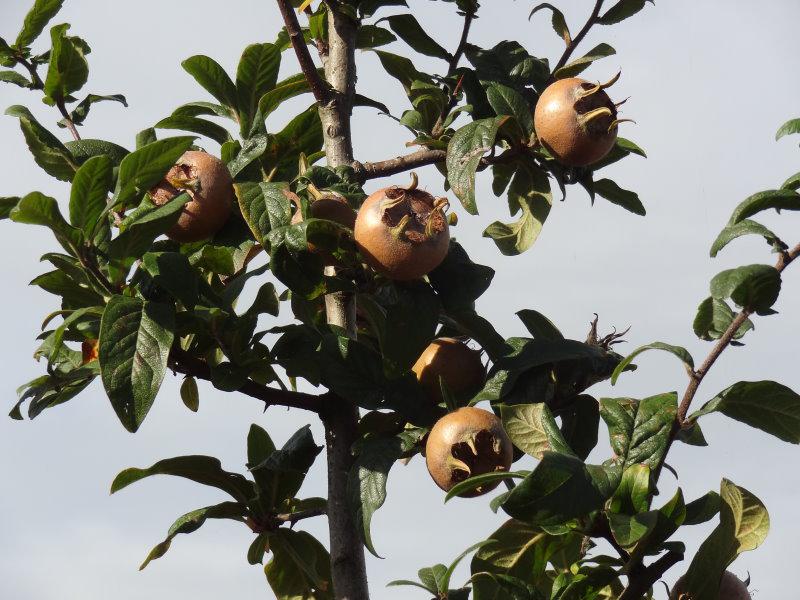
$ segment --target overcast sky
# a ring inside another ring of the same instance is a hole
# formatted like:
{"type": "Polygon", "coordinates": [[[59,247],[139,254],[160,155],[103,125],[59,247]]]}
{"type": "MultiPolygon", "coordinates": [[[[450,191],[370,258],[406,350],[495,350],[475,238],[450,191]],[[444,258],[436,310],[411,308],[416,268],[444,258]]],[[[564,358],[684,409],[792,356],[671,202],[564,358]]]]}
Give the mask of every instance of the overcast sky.
{"type": "MultiPolygon", "coordinates": [[[[699,362],[710,347],[694,337],[690,326],[698,303],[708,295],[708,280],[723,268],[774,260],[760,239],[736,240],[716,261],[708,258],[708,247],[736,204],[752,193],[777,186],[800,168],[797,139],[774,142],[774,131],[786,119],[800,116],[800,81],[795,75],[800,48],[800,4],[793,0],[758,3],[735,0],[662,0],[620,26],[594,29],[582,46],[584,51],[605,40],[619,52],[585,72],[588,79],[605,80],[622,67],[624,76],[611,92],[617,100],[631,96],[624,113],[639,123],[622,125],[622,134],[647,149],[648,160],[632,157],[608,169],[609,175],[625,188],[637,190],[648,210],[647,218],[637,217],[600,199],[593,208],[583,190],[571,187],[566,202],[557,202],[535,247],[519,257],[503,257],[480,231],[495,218],[507,219],[505,199],[492,196],[487,173],[478,179],[479,217],[462,216],[454,233],[475,259],[497,269],[494,284],[477,307],[507,336],[526,333],[513,313],[526,307],[543,311],[570,337],[584,339],[593,312],[599,313],[601,329],[632,327],[624,352],[654,339],[686,346],[699,362]]],[[[145,597],[202,600],[272,597],[260,568],[247,565],[245,554],[253,534],[234,522],[210,522],[193,535],[176,538],[169,553],[139,574],[136,567],[179,514],[223,500],[223,493],[170,477],[146,480],[110,498],[107,488],[118,470],[181,454],[213,454],[230,470],[243,470],[248,425],[259,422],[282,444],[308,417],[273,408],[264,415],[257,401],[201,385],[200,413],[192,414],[179,401],[176,378],[169,375],[141,432],[128,435],[117,421],[98,382],[78,398],[29,422],[0,419],[0,597],[16,600],[131,600],[145,597]]],[[[211,99],[179,66],[191,54],[209,54],[233,73],[242,49],[249,43],[273,40],[280,26],[274,4],[268,1],[116,2],[69,0],[55,23],[66,22],[91,44],[89,93],[125,93],[131,107],[108,103],[94,107],[82,135],[108,139],[132,149],[136,132],[160,120],[185,101],[211,99]]],[[[678,471],[687,501],[718,487],[722,475],[758,494],[770,510],[773,531],[761,549],[741,556],[731,568],[743,578],[749,570],[758,599],[785,597],[796,562],[800,473],[796,467],[800,450],[722,416],[710,416],[702,422],[710,447],[699,449],[676,445],[668,461],[678,471]]],[[[388,501],[373,519],[373,540],[385,560],[368,558],[370,585],[374,598],[422,597],[422,591],[383,587],[390,579],[414,578],[418,568],[450,560],[469,545],[488,535],[503,519],[488,509],[489,498],[453,501],[446,506],[419,458],[390,472],[388,501]]],[[[44,371],[30,358],[41,319],[57,307],[56,298],[26,284],[46,269],[38,257],[56,246],[43,229],[4,222],[0,226],[0,263],[5,293],[0,329],[6,332],[0,372],[0,391],[7,410],[14,404],[14,388],[44,371]]],[[[737,380],[773,379],[800,390],[796,353],[800,324],[800,268],[788,269],[776,316],[759,320],[745,347],[728,350],[695,399],[698,405],[737,380]]],[[[470,41],[488,47],[503,39],[519,39],[534,55],[557,58],[563,47],[544,13],[527,22],[531,1],[485,1],[470,41]]],[[[49,178],[32,162],[15,119],[0,116],[0,195],[21,195],[37,189],[67,202],[68,187],[49,178]]],[[[685,388],[685,374],[674,358],[653,353],[640,357],[638,372],[624,376],[614,389],[603,383],[590,391],[596,396],[643,396],[685,388]]],[[[356,109],[354,139],[358,160],[378,160],[404,153],[408,132],[371,109],[356,109]]],[[[398,115],[407,105],[401,86],[381,72],[376,58],[368,52],[358,53],[359,91],[389,105],[398,115]]],[[[449,3],[412,0],[415,15],[445,47],[454,48],[461,28],[449,3]]],[[[38,95],[0,83],[0,106],[24,103],[48,126],[55,128],[56,112],[40,102],[38,95]]],[[[0,1],[0,37],[14,38],[29,4],[27,0],[0,1]]],[[[560,2],[575,33],[592,7],[590,0],[560,2]]],[[[797,215],[764,220],[789,242],[798,241],[797,215]]],[[[302,491],[305,496],[325,495],[323,460],[319,460],[302,491]]],[[[688,528],[678,535],[694,551],[711,526],[688,528]]],[[[420,171],[422,186],[441,194],[441,176],[429,167],[420,171]]],[[[302,525],[325,541],[328,531],[322,518],[302,525]]],[[[592,459],[599,463],[611,453],[603,434],[592,459]]],[[[292,113],[283,109],[270,118],[273,132],[292,113]]],[[[280,75],[297,72],[293,57],[286,53],[280,75]]],[[[441,73],[442,64],[416,56],[415,63],[441,73]]],[[[663,498],[671,497],[674,478],[665,472],[663,498]]],[[[308,104],[307,96],[291,106],[296,113],[308,104]]],[[[669,573],[671,582],[685,569],[686,562],[669,573]]],[[[469,574],[461,568],[454,582],[460,585],[469,574]]],[[[313,424],[314,437],[321,443],[320,426],[313,424]]],[[[289,321],[288,306],[277,321],[289,321]]]]}

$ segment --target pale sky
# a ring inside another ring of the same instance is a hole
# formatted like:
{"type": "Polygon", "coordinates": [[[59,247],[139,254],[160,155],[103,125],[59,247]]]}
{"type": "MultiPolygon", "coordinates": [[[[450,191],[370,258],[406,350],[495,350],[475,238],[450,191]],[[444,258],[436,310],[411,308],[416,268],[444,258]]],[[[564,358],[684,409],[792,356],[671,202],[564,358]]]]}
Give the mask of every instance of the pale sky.
{"type": "MultiPolygon", "coordinates": [[[[477,306],[505,336],[526,334],[514,312],[531,307],[548,315],[569,337],[584,339],[593,312],[599,313],[602,330],[633,326],[621,353],[655,340],[687,346],[699,363],[710,348],[691,332],[696,307],[708,294],[708,279],[727,267],[775,260],[759,238],[737,240],[713,261],[707,249],[737,203],[755,191],[777,187],[800,168],[798,138],[774,142],[774,131],[787,119],[800,116],[800,80],[795,76],[800,5],[794,0],[757,3],[738,0],[662,0],[621,25],[593,30],[581,47],[584,51],[605,40],[619,53],[595,64],[584,76],[605,81],[621,67],[624,75],[612,91],[617,100],[631,96],[624,113],[639,123],[622,125],[622,133],[648,151],[648,160],[632,157],[608,169],[608,176],[640,194],[649,214],[641,219],[599,198],[593,208],[581,188],[570,187],[567,202],[557,202],[535,247],[519,257],[503,257],[480,231],[495,218],[507,219],[505,199],[492,196],[488,173],[478,178],[479,217],[464,215],[454,233],[475,260],[496,268],[494,284],[477,306]]],[[[178,380],[169,374],[153,409],[138,434],[128,434],[118,422],[98,382],[72,402],[46,412],[30,423],[0,417],[0,597],[12,600],[133,600],[145,597],[201,600],[272,597],[262,570],[244,559],[253,534],[236,522],[209,522],[198,532],[177,538],[168,554],[139,574],[138,564],[181,513],[225,499],[221,492],[169,477],[146,480],[110,498],[108,485],[119,470],[182,454],[213,454],[230,470],[244,470],[246,432],[253,421],[265,427],[279,444],[309,419],[274,407],[264,415],[258,401],[201,385],[200,413],[192,414],[179,402],[178,380]]],[[[126,94],[130,108],[111,103],[94,106],[81,134],[108,139],[132,149],[136,132],[157,122],[185,101],[211,99],[179,66],[191,54],[210,54],[232,73],[246,44],[273,40],[280,26],[275,5],[269,1],[113,2],[69,0],[54,23],[66,22],[91,44],[89,92],[126,94]]],[[[731,569],[743,578],[749,570],[756,599],[787,597],[800,533],[795,511],[800,497],[799,449],[720,415],[702,421],[710,447],[698,449],[676,444],[668,462],[677,469],[687,501],[718,487],[723,475],[760,496],[771,512],[772,532],[760,550],[740,556],[731,569]]],[[[450,560],[469,545],[487,536],[504,518],[488,510],[489,497],[445,504],[418,457],[408,467],[396,466],[389,475],[389,499],[373,520],[373,541],[385,560],[368,557],[370,588],[375,599],[423,598],[421,590],[383,587],[391,579],[415,579],[418,568],[450,560]]],[[[7,410],[13,405],[15,387],[44,371],[31,357],[41,319],[57,307],[57,299],[26,283],[47,269],[38,257],[56,247],[43,228],[0,223],[0,261],[6,300],[0,323],[6,334],[0,389],[7,410]]],[[[758,319],[745,347],[728,350],[701,387],[697,406],[736,380],[772,379],[800,390],[795,351],[800,330],[800,267],[787,269],[777,316],[758,319]]],[[[534,54],[556,60],[563,47],[544,13],[527,22],[532,2],[486,1],[470,39],[485,47],[504,39],[518,39],[534,54]]],[[[14,117],[0,117],[0,195],[22,195],[36,189],[66,202],[69,187],[49,178],[32,162],[14,117]]],[[[651,353],[638,360],[640,370],[621,379],[615,389],[604,383],[590,390],[594,397],[647,395],[686,388],[685,373],[673,357],[651,353]]],[[[358,160],[379,160],[405,153],[406,131],[371,109],[356,109],[354,140],[358,160]]],[[[407,102],[398,83],[380,72],[377,58],[367,51],[358,54],[359,91],[383,102],[399,115],[407,102]]],[[[415,15],[448,49],[455,46],[460,30],[451,3],[411,0],[415,15]]],[[[40,103],[39,95],[0,83],[0,109],[22,102],[55,131],[56,111],[40,103]]],[[[14,38],[30,1],[0,1],[0,37],[14,38]]],[[[798,241],[797,215],[761,219],[791,244],[798,241]]],[[[575,33],[593,3],[559,1],[575,33]]],[[[325,495],[322,457],[301,491],[306,496],[325,495]]],[[[711,529],[712,524],[681,530],[676,537],[693,551],[711,529]]],[[[428,167],[420,171],[421,185],[442,194],[440,174],[428,167]]],[[[326,542],[327,524],[319,518],[302,526],[326,542]]],[[[591,461],[600,462],[611,454],[603,431],[591,461]]],[[[296,73],[294,57],[286,52],[280,76],[296,73]]],[[[418,56],[414,62],[440,72],[443,64],[418,56]]],[[[671,497],[674,478],[665,472],[663,498],[671,497]]],[[[272,131],[291,113],[284,109],[271,117],[272,131]]],[[[452,581],[461,585],[468,575],[467,560],[452,581]]],[[[686,570],[688,560],[669,572],[669,582],[686,570]]],[[[295,113],[311,102],[308,95],[291,105],[295,113]]],[[[282,307],[279,324],[290,320],[288,307],[282,307]]],[[[313,423],[315,438],[322,442],[320,426],[313,423]]],[[[399,42],[388,50],[404,52],[399,42]]]]}

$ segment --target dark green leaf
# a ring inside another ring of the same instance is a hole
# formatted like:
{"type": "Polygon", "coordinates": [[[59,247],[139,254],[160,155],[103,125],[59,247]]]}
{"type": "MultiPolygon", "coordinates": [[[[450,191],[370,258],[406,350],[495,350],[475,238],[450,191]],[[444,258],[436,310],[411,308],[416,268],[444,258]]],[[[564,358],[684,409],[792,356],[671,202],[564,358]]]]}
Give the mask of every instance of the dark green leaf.
{"type": "Polygon", "coordinates": [[[175,299],[180,301],[187,309],[193,309],[198,300],[199,282],[199,274],[190,264],[186,256],[177,252],[160,252],[158,253],[146,253],[142,258],[142,266],[152,277],[154,283],[171,294],[175,299]]]}
{"type": "Polygon", "coordinates": [[[243,522],[247,516],[247,510],[245,505],[237,502],[224,502],[219,504],[198,509],[185,514],[178,518],[169,529],[167,537],[153,548],[139,568],[141,572],[150,562],[163,556],[168,550],[174,537],[179,534],[187,534],[198,530],[208,518],[219,519],[228,519],[243,522]]]}
{"type": "Polygon", "coordinates": [[[42,126],[24,106],[16,105],[7,109],[5,114],[19,118],[22,131],[28,147],[36,162],[43,170],[53,177],[62,181],[71,181],[77,168],[75,160],[69,150],[50,132],[42,126]]]}
{"type": "Polygon", "coordinates": [[[308,533],[281,528],[270,537],[270,549],[274,556],[265,568],[266,577],[273,592],[278,599],[299,599],[328,600],[333,598],[330,569],[330,557],[323,545],[308,533]]]}
{"type": "Polygon", "coordinates": [[[137,199],[159,182],[180,157],[192,144],[195,138],[191,135],[160,140],[148,144],[127,155],[120,163],[118,179],[113,202],[115,206],[126,206],[132,201],[137,199]]]}
{"type": "Polygon", "coordinates": [[[449,251],[442,263],[428,275],[431,285],[436,291],[445,309],[471,308],[474,302],[488,289],[494,275],[494,270],[490,267],[474,263],[469,257],[463,247],[456,241],[451,238],[449,251]]]}
{"type": "Polygon", "coordinates": [[[113,407],[124,427],[131,432],[136,432],[152,405],[165,374],[169,352],[174,337],[175,321],[174,306],[153,302],[145,302],[139,299],[114,295],[108,302],[101,321],[99,347],[99,360],[103,384],[113,407]]]}
{"type": "Polygon", "coordinates": [[[694,362],[692,356],[685,348],[668,344],[661,342],[655,342],[639,347],[623,359],[615,369],[611,377],[611,384],[615,384],[619,376],[628,366],[636,356],[648,350],[661,350],[672,354],[684,363],[687,372],[691,373],[694,369],[694,362]]]}
{"type": "Polygon", "coordinates": [[[773,266],[760,264],[754,264],[724,271],[715,276],[710,283],[711,297],[722,300],[729,298],[737,305],[748,310],[763,314],[768,312],[777,299],[781,288],[781,275],[773,266]]]}
{"type": "Polygon", "coordinates": [[[627,467],[623,472],[620,483],[608,505],[609,513],[620,513],[632,515],[646,511],[649,506],[649,500],[652,490],[651,469],[646,464],[634,463],[627,467]]]}
{"type": "Polygon", "coordinates": [[[44,274],[37,277],[30,282],[30,285],[36,285],[48,292],[63,298],[62,307],[68,309],[74,309],[101,305],[104,302],[102,297],[83,283],[79,283],[66,274],[64,270],[56,270],[44,274]]]}
{"type": "Polygon", "coordinates": [[[242,135],[247,135],[259,106],[260,99],[275,87],[281,60],[281,53],[279,48],[273,44],[265,43],[263,44],[252,44],[246,47],[242,55],[237,69],[236,88],[238,99],[237,103],[242,135]]]}
{"type": "Polygon", "coordinates": [[[546,173],[533,163],[521,163],[511,182],[508,192],[508,199],[512,214],[516,213],[519,208],[523,211],[519,220],[509,225],[496,221],[488,226],[483,233],[483,237],[491,237],[504,255],[517,255],[530,248],[538,237],[552,206],[552,194],[546,173]]]}
{"type": "Polygon", "coordinates": [[[555,325],[546,317],[541,313],[535,310],[529,309],[523,309],[516,313],[534,339],[541,340],[563,340],[564,337],[555,325]]]}
{"type": "Polygon", "coordinates": [[[646,210],[636,193],[619,187],[616,183],[608,179],[602,179],[594,182],[594,190],[597,194],[615,204],[622,207],[635,214],[645,216],[646,210]]]}
{"type": "Polygon", "coordinates": [[[428,84],[434,83],[430,77],[418,71],[410,59],[384,51],[376,50],[375,53],[378,57],[385,71],[391,76],[399,81],[403,86],[407,94],[410,94],[412,85],[416,82],[422,82],[428,84]]]}
{"type": "Polygon", "coordinates": [[[559,415],[562,423],[561,430],[565,440],[570,448],[583,460],[587,458],[598,442],[598,429],[600,417],[599,412],[599,405],[596,399],[587,395],[579,395],[572,400],[566,408],[559,411],[559,415]]]}
{"type": "Polygon", "coordinates": [[[771,209],[782,210],[800,210],[800,194],[794,190],[788,189],[782,189],[778,190],[769,190],[757,193],[749,197],[739,204],[734,211],[729,221],[728,225],[734,225],[760,212],[771,209]]]}
{"type": "Polygon", "coordinates": [[[16,85],[20,87],[29,87],[31,83],[29,80],[22,75],[14,71],[10,70],[0,71],[0,82],[6,83],[10,83],[16,85]]]}
{"type": "Polygon", "coordinates": [[[494,147],[495,137],[499,127],[509,118],[504,116],[485,119],[475,121],[463,127],[457,131],[449,143],[446,162],[448,174],[448,181],[455,194],[461,201],[465,209],[471,214],[477,214],[477,206],[475,200],[475,173],[482,157],[494,147]]]}
{"type": "Polygon", "coordinates": [[[76,172],[72,182],[69,211],[71,224],[84,232],[87,236],[93,231],[105,208],[107,201],[107,197],[112,185],[113,171],[113,164],[110,158],[104,154],[88,159],[76,172]]]}
{"type": "Polygon", "coordinates": [[[684,525],[694,525],[704,523],[710,520],[720,512],[721,498],[717,492],[711,491],[703,496],[691,502],[686,505],[686,516],[684,521],[684,525]]]}
{"type": "Polygon", "coordinates": [[[775,137],[776,141],[787,135],[793,134],[800,133],[800,119],[791,119],[783,124],[778,130],[775,137]]]}
{"type": "Polygon", "coordinates": [[[396,15],[382,19],[388,21],[391,28],[400,38],[416,51],[422,54],[447,61],[450,61],[452,57],[448,51],[432,38],[426,32],[411,13],[396,15]]]}
{"type": "Polygon", "coordinates": [[[770,524],[768,513],[762,502],[748,491],[735,485],[727,479],[722,479],[720,494],[722,500],[719,525],[701,545],[691,564],[683,582],[682,592],[690,594],[693,600],[718,600],[718,595],[720,578],[727,567],[740,553],[757,548],[766,538],[770,524]]]}
{"type": "Polygon", "coordinates": [[[44,91],[47,97],[58,103],[63,101],[76,91],[80,90],[87,81],[89,69],[83,49],[76,39],[66,35],[69,24],[54,26],[51,30],[52,48],[50,61],[44,85],[44,91]]]}
{"type": "Polygon", "coordinates": [[[191,455],[164,459],[145,469],[135,468],[129,468],[122,471],[117,475],[111,485],[111,494],[115,493],[128,486],[145,478],[156,475],[169,475],[185,478],[200,484],[217,488],[229,494],[238,502],[245,503],[251,498],[254,490],[252,483],[238,473],[224,471],[218,458],[199,455],[191,455]]]}
{"type": "Polygon", "coordinates": [[[234,159],[230,161],[227,165],[232,177],[236,177],[252,163],[264,154],[270,142],[270,138],[265,134],[258,134],[244,141],[244,145],[234,159]]]}
{"type": "Polygon", "coordinates": [[[44,226],[49,228],[63,248],[72,255],[76,255],[82,241],[82,236],[80,231],[66,222],[60,211],[56,200],[37,192],[32,192],[21,199],[9,213],[9,218],[14,222],[44,226]]]}
{"type": "Polygon", "coordinates": [[[588,52],[583,56],[573,61],[561,68],[553,74],[556,79],[559,79],[576,76],[590,66],[593,62],[602,58],[616,54],[616,49],[605,43],[601,43],[588,52]]]}
{"type": "Polygon", "coordinates": [[[538,5],[530,12],[529,19],[538,11],[546,8],[552,11],[552,18],[551,20],[554,31],[564,40],[565,44],[569,45],[572,40],[567,23],[563,14],[560,10],[549,3],[543,3],[538,5]]]}
{"type": "Polygon", "coordinates": [[[104,140],[88,139],[81,139],[83,140],[68,141],[64,144],[74,158],[77,165],[81,165],[94,156],[106,155],[111,159],[114,165],[118,166],[121,162],[130,152],[126,149],[116,144],[104,140]]]}
{"type": "Polygon", "coordinates": [[[212,58],[202,55],[195,55],[183,61],[182,66],[201,86],[223,105],[238,112],[237,91],[235,85],[223,68],[212,58]]]}
{"type": "Polygon", "coordinates": [[[19,203],[20,199],[19,197],[0,197],[0,220],[10,218],[10,214],[15,207],[19,203]]]}
{"type": "Polygon", "coordinates": [[[501,405],[501,411],[503,426],[513,443],[521,450],[534,458],[541,459],[545,452],[555,452],[575,456],[565,441],[553,416],[546,404],[542,403],[509,406],[501,405]]]}
{"type": "Polygon", "coordinates": [[[197,412],[199,408],[199,393],[197,384],[195,378],[187,376],[182,383],[180,389],[181,399],[186,407],[193,412],[197,412]]]}
{"type": "Polygon", "coordinates": [[[781,189],[786,189],[796,191],[800,188],[800,171],[790,177],[785,181],[781,187],[781,189]]]}
{"type": "Polygon", "coordinates": [[[267,244],[267,236],[272,229],[288,226],[291,219],[291,206],[290,197],[292,193],[286,183],[263,183],[247,183],[235,184],[234,187],[242,214],[257,241],[263,245],[267,244]]]}
{"type": "Polygon", "coordinates": [[[384,28],[369,24],[362,24],[359,29],[356,44],[356,49],[370,49],[396,41],[397,38],[388,30],[384,28]]]}
{"type": "Polygon", "coordinates": [[[610,8],[598,19],[598,23],[605,25],[610,25],[618,23],[634,15],[643,9],[647,1],[654,1],[652,0],[619,0],[615,5],[610,8]]]}
{"type": "MultiPolygon", "coordinates": [[[[88,94],[75,108],[71,113],[71,119],[74,124],[82,124],[86,119],[93,104],[104,101],[113,101],[121,103],[126,107],[128,106],[126,98],[122,94],[104,95],[88,94]]],[[[63,120],[59,122],[60,126],[65,127],[67,123],[63,120]]]]}
{"type": "Polygon", "coordinates": [[[38,37],[52,18],[58,13],[62,6],[64,0],[36,0],[33,6],[26,15],[23,26],[16,39],[14,46],[19,49],[25,48],[31,45],[38,37]]]}
{"type": "Polygon", "coordinates": [[[677,411],[677,393],[668,393],[646,398],[640,401],[626,398],[604,398],[600,400],[600,414],[608,426],[612,449],[618,462],[625,468],[636,463],[641,463],[653,468],[659,464],[664,454],[677,411]]]}
{"type": "Polygon", "coordinates": [[[520,137],[514,141],[526,143],[533,133],[533,121],[531,108],[523,97],[516,91],[512,88],[498,83],[494,83],[486,88],[487,99],[492,108],[498,116],[508,116],[513,117],[520,131],[520,137]]]}
{"type": "Polygon", "coordinates": [[[197,117],[178,115],[174,115],[164,118],[153,126],[157,129],[165,129],[189,131],[212,139],[221,145],[228,141],[232,140],[231,134],[223,127],[208,120],[197,117]]]}
{"type": "MultiPolygon", "coordinates": [[[[701,339],[708,341],[719,339],[733,322],[735,315],[733,311],[724,300],[709,297],[701,303],[693,323],[693,329],[696,335],[701,339]]],[[[754,328],[752,321],[748,318],[740,327],[734,336],[734,340],[740,339],[750,330],[754,328]]]]}
{"type": "Polygon", "coordinates": [[[156,238],[170,229],[177,221],[184,206],[190,199],[189,193],[183,193],[158,208],[151,204],[145,207],[141,207],[124,220],[120,227],[121,233],[110,242],[109,249],[109,254],[111,258],[127,262],[140,257],[149,249],[156,238]]]}
{"type": "Polygon", "coordinates": [[[305,426],[298,430],[284,445],[281,449],[270,453],[259,463],[248,468],[258,477],[260,493],[267,500],[268,508],[272,508],[284,500],[294,498],[299,490],[308,472],[322,448],[315,443],[309,427],[305,426]]]}
{"type": "Polygon", "coordinates": [[[711,257],[716,257],[719,251],[733,240],[739,237],[752,234],[762,236],[770,246],[779,250],[784,248],[785,244],[771,231],[761,224],[751,220],[745,219],[733,225],[726,226],[720,233],[712,245],[710,252],[711,257]]]}
{"type": "Polygon", "coordinates": [[[286,100],[311,91],[307,80],[301,72],[277,83],[273,89],[263,94],[259,100],[258,104],[257,115],[253,120],[253,126],[263,125],[264,120],[286,100]]]}
{"type": "Polygon", "coordinates": [[[788,387],[772,381],[743,382],[743,381],[726,388],[691,416],[692,420],[713,412],[718,412],[775,436],[784,441],[796,444],[800,443],[800,396],[788,387]]]}

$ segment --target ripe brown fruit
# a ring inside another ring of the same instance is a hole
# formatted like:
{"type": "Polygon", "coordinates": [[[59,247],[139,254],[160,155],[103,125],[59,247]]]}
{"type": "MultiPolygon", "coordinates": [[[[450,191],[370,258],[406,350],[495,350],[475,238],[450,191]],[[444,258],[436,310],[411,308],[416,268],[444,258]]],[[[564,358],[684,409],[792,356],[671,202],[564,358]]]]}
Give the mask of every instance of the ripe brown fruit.
{"type": "Polygon", "coordinates": [[[457,398],[472,392],[477,392],[485,381],[486,371],[481,359],[480,352],[472,349],[462,342],[453,338],[440,338],[433,341],[423,352],[412,367],[413,371],[429,397],[437,404],[442,402],[442,396],[439,378],[443,380],[447,387],[457,398]]]}
{"type": "MultiPolygon", "coordinates": [[[[725,571],[721,577],[718,596],[718,600],[751,600],[752,598],[748,590],[746,583],[742,581],[734,574],[729,571],[725,571]]],[[[686,576],[684,574],[674,585],[670,595],[670,600],[692,600],[689,594],[686,594],[683,590],[686,576]]]]}
{"type": "Polygon", "coordinates": [[[566,78],[554,82],[543,91],[535,107],[534,124],[537,136],[541,142],[560,163],[569,166],[587,166],[605,157],[615,144],[619,123],[630,119],[618,119],[617,109],[620,103],[615,105],[604,90],[617,81],[619,74],[606,84],[593,84],[579,78],[566,78]]]}
{"type": "Polygon", "coordinates": [[[436,199],[430,194],[416,188],[416,176],[412,176],[412,183],[406,188],[394,186],[376,191],[365,200],[358,213],[355,224],[354,236],[357,247],[368,264],[391,279],[403,281],[417,279],[427,274],[441,263],[449,250],[449,229],[444,211],[448,202],[442,198],[436,199]]]}
{"type": "MultiPolygon", "coordinates": [[[[435,483],[443,490],[448,491],[455,485],[471,476],[498,471],[508,471],[512,463],[513,446],[499,419],[491,412],[476,407],[465,407],[450,413],[438,420],[429,433],[426,445],[426,462],[428,470],[435,483]]],[[[482,495],[498,486],[499,480],[465,493],[461,497],[474,497],[482,495]]]]}
{"type": "Polygon", "coordinates": [[[169,171],[163,181],[149,191],[154,203],[160,207],[185,191],[192,198],[185,204],[177,222],[166,234],[171,239],[182,243],[195,242],[211,237],[224,226],[230,215],[234,201],[233,182],[227,167],[221,160],[202,151],[187,151],[169,171]]]}

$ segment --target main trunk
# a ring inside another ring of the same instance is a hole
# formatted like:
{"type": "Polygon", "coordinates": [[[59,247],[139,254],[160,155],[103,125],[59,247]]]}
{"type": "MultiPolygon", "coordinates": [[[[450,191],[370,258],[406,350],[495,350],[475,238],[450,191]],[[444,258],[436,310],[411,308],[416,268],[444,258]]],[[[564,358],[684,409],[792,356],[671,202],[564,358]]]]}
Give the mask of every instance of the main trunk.
{"type": "MultiPolygon", "coordinates": [[[[326,440],[328,475],[328,516],[330,539],[332,578],[335,599],[340,600],[369,600],[363,545],[348,506],[347,484],[349,471],[353,463],[351,448],[357,437],[358,408],[347,402],[339,399],[340,405],[329,407],[323,416],[326,432],[326,440]]],[[[328,165],[334,167],[351,164],[353,160],[350,121],[356,76],[354,57],[357,25],[347,17],[332,10],[329,5],[328,23],[329,29],[327,55],[323,57],[326,79],[334,91],[332,100],[319,108],[323,131],[328,165]]],[[[325,297],[328,322],[343,328],[350,337],[355,337],[355,299],[352,295],[336,292],[325,297]]],[[[332,267],[327,267],[326,274],[334,274],[332,267]]]]}

